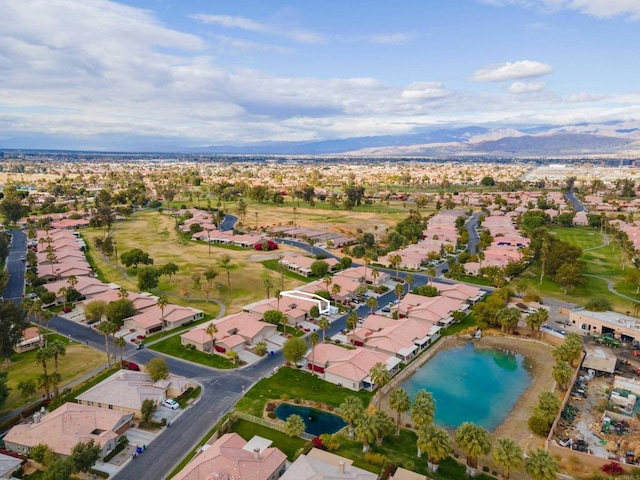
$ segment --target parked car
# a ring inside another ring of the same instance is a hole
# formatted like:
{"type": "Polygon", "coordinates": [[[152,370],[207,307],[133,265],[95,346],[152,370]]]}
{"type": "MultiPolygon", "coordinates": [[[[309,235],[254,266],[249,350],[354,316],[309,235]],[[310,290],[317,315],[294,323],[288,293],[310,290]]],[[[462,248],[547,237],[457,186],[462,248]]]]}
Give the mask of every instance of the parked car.
{"type": "Polygon", "coordinates": [[[179,403],[173,399],[169,398],[166,398],[162,403],[163,406],[169,408],[173,410],[175,410],[179,408],[179,403]]]}
{"type": "Polygon", "coordinates": [[[140,342],[142,343],[137,344],[136,349],[139,350],[143,349],[144,347],[144,343],[140,342]]]}

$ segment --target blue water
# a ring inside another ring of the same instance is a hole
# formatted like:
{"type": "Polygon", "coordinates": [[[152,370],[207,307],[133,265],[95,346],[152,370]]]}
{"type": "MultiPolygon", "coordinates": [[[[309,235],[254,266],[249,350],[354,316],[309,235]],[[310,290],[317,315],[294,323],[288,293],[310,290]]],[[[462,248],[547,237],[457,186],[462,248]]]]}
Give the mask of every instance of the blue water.
{"type": "Polygon", "coordinates": [[[530,365],[522,355],[513,352],[487,348],[475,348],[473,344],[469,343],[461,347],[452,348],[438,353],[402,384],[412,399],[419,390],[424,389],[432,393],[436,402],[435,423],[452,430],[467,420],[491,431],[501,424],[516,404],[531,382],[530,365]]]}
{"type": "Polygon", "coordinates": [[[292,414],[296,414],[302,417],[305,423],[305,431],[312,435],[318,436],[324,433],[333,434],[346,426],[346,424],[341,418],[336,415],[332,414],[308,407],[294,405],[286,403],[282,403],[275,409],[275,413],[278,418],[284,421],[292,414]]]}

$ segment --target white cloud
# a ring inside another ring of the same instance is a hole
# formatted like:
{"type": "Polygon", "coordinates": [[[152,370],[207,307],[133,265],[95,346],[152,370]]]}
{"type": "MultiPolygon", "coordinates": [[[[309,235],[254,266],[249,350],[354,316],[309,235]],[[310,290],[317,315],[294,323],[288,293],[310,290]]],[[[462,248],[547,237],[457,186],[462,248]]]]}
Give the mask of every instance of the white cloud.
{"type": "Polygon", "coordinates": [[[569,96],[566,101],[570,103],[578,103],[597,102],[605,98],[602,96],[590,94],[586,92],[578,92],[580,93],[575,93],[569,96]]]}
{"type": "Polygon", "coordinates": [[[406,99],[417,100],[433,99],[442,98],[448,96],[450,93],[445,90],[441,82],[418,82],[410,85],[402,92],[401,97],[406,99]]]}
{"type": "Polygon", "coordinates": [[[476,82],[496,82],[535,77],[547,74],[553,72],[553,66],[536,61],[526,60],[512,62],[507,62],[500,64],[486,66],[476,71],[471,75],[470,80],[476,82]]]}
{"type": "Polygon", "coordinates": [[[544,82],[513,82],[508,88],[508,93],[519,94],[523,94],[537,92],[543,90],[545,86],[544,82]]]}
{"type": "Polygon", "coordinates": [[[483,3],[499,7],[510,6],[519,6],[529,8],[536,8],[551,12],[561,10],[575,10],[587,15],[599,18],[607,18],[617,16],[627,16],[634,20],[640,20],[640,2],[637,0],[479,0],[483,3]]]}
{"type": "Polygon", "coordinates": [[[282,54],[292,54],[296,51],[291,48],[275,45],[260,43],[228,36],[216,35],[212,37],[217,41],[222,50],[241,51],[267,51],[282,54]]]}
{"type": "Polygon", "coordinates": [[[406,43],[415,38],[416,34],[406,33],[395,33],[391,34],[383,34],[375,35],[368,37],[371,42],[379,44],[392,44],[397,45],[406,43]]]}
{"type": "Polygon", "coordinates": [[[248,18],[244,17],[224,15],[196,14],[192,14],[190,17],[203,23],[213,25],[217,25],[226,28],[233,28],[283,37],[302,43],[324,43],[325,39],[318,33],[292,28],[280,25],[272,25],[264,23],[260,23],[248,18]]]}

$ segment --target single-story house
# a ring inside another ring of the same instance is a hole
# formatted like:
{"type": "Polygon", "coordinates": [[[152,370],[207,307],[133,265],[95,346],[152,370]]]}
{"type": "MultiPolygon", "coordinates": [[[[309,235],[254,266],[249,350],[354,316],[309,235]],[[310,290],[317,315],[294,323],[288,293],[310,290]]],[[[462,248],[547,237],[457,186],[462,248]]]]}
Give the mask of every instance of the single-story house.
{"type": "Polygon", "coordinates": [[[179,472],[174,476],[174,480],[210,480],[215,478],[228,479],[275,480],[281,478],[286,468],[287,456],[277,448],[270,447],[272,441],[261,437],[255,436],[247,442],[238,433],[229,433],[223,435],[213,443],[204,445],[196,456],[179,472]]]}
{"type": "Polygon", "coordinates": [[[401,360],[393,355],[358,347],[352,350],[346,349],[337,345],[324,343],[314,346],[306,356],[307,368],[322,374],[322,378],[328,382],[343,386],[351,390],[358,391],[362,389],[374,390],[375,386],[370,377],[369,373],[374,365],[379,362],[385,364],[392,377],[398,370],[401,360]]]}
{"type": "Polygon", "coordinates": [[[133,329],[139,333],[145,335],[162,330],[171,330],[185,325],[191,322],[199,320],[203,318],[204,314],[201,310],[177,305],[169,304],[162,309],[155,304],[144,309],[139,313],[124,320],[124,325],[125,329],[133,329]]]}
{"type": "Polygon", "coordinates": [[[0,453],[0,479],[11,479],[16,478],[12,475],[18,470],[22,463],[22,459],[12,456],[0,453]]]}
{"type": "Polygon", "coordinates": [[[246,346],[254,345],[260,341],[264,341],[271,336],[277,334],[277,326],[260,320],[263,316],[251,313],[240,312],[196,327],[188,332],[180,335],[182,345],[194,344],[196,349],[205,352],[211,352],[212,346],[212,338],[206,331],[209,325],[213,323],[218,331],[213,337],[213,347],[216,352],[223,353],[232,350],[238,352],[244,350],[246,346]]]}
{"type": "Polygon", "coordinates": [[[73,448],[77,443],[93,439],[101,448],[101,459],[115,448],[119,438],[132,424],[133,416],[129,413],[74,403],[66,403],[52,412],[41,416],[39,412],[35,416],[33,423],[17,425],[10,429],[4,439],[4,443],[6,448],[17,453],[28,454],[31,447],[44,443],[55,453],[65,457],[70,455],[73,448]]]}
{"type": "Polygon", "coordinates": [[[281,478],[281,480],[376,480],[379,475],[353,466],[353,460],[319,449],[314,448],[305,455],[299,455],[295,461],[287,470],[281,478]]]}
{"type": "Polygon", "coordinates": [[[146,399],[152,399],[158,406],[164,399],[179,397],[189,388],[193,388],[197,386],[185,378],[170,374],[168,378],[156,382],[152,380],[148,373],[140,371],[120,370],[78,396],[76,400],[80,404],[129,413],[140,418],[142,402],[146,399]]]}
{"type": "Polygon", "coordinates": [[[36,327],[27,327],[23,332],[23,337],[21,341],[14,346],[14,351],[18,353],[26,352],[40,347],[44,345],[44,339],[40,333],[39,329],[36,327]]]}

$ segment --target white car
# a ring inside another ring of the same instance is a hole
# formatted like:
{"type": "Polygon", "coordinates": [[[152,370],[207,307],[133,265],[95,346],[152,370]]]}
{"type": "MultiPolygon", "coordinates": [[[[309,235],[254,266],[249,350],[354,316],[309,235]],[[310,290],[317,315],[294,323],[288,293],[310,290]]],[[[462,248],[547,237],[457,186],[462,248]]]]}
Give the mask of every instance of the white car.
{"type": "Polygon", "coordinates": [[[165,407],[175,410],[179,408],[179,403],[173,399],[169,398],[168,398],[164,400],[163,399],[162,405],[165,407]]]}

